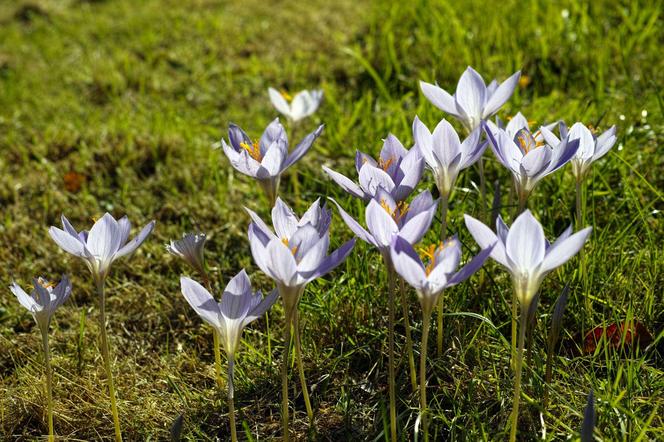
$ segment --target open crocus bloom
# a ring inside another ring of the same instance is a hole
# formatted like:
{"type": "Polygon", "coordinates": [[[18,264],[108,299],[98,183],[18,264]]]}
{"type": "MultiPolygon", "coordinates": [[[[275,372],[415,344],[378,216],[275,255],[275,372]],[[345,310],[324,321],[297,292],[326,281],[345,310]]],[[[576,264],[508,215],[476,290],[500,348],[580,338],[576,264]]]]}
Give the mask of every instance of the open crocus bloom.
{"type": "MultiPolygon", "coordinates": [[[[489,140],[492,150],[500,162],[512,172],[514,182],[518,192],[520,199],[526,198],[532,191],[537,183],[544,177],[554,172],[570,161],[578,149],[579,141],[566,138],[551,147],[543,141],[538,141],[532,133],[526,128],[522,128],[517,131],[515,136],[511,138],[507,131],[494,125],[485,124],[484,128],[489,140]]],[[[541,127],[540,131],[545,140],[550,131],[545,127],[541,127]]]]}
{"type": "Polygon", "coordinates": [[[203,274],[205,273],[204,246],[206,239],[206,235],[203,233],[186,233],[180,240],[172,241],[166,245],[166,250],[170,253],[180,258],[186,262],[196,270],[203,274]]]}
{"type": "Polygon", "coordinates": [[[278,198],[272,214],[275,233],[265,224],[259,216],[246,208],[252,219],[248,233],[253,258],[261,270],[276,282],[287,310],[294,309],[307,284],[317,278],[331,271],[345,259],[354,246],[355,239],[350,240],[328,255],[329,241],[330,212],[325,206],[321,208],[317,199],[300,220],[282,200],[278,198]]]}
{"type": "Polygon", "coordinates": [[[459,241],[455,236],[438,245],[433,245],[423,251],[428,261],[426,265],[407,240],[397,236],[391,246],[392,261],[395,269],[404,280],[415,289],[424,312],[430,314],[437,302],[440,294],[445,288],[453,286],[464,281],[479,269],[491,252],[493,245],[484,249],[462,268],[457,271],[461,256],[461,249],[459,241]]]}
{"type": "Polygon", "coordinates": [[[413,244],[417,243],[422,239],[429,227],[435,214],[438,201],[434,201],[429,191],[425,191],[416,196],[410,204],[395,201],[390,194],[380,189],[375,197],[370,200],[365,211],[365,220],[368,230],[363,227],[345,211],[341,207],[336,201],[332,200],[337,206],[343,219],[351,230],[361,239],[377,248],[385,259],[390,257],[389,251],[391,243],[397,235],[413,244]]]}
{"type": "Polygon", "coordinates": [[[323,129],[323,125],[319,126],[315,131],[307,135],[295,148],[292,152],[288,153],[288,140],[285,130],[277,118],[269,124],[258,141],[252,141],[249,137],[241,128],[234,124],[229,125],[229,145],[222,139],[221,144],[226,155],[234,168],[244,174],[258,180],[272,204],[276,198],[278,186],[281,174],[289,167],[299,160],[310,148],[323,129]]]}
{"type": "Polygon", "coordinates": [[[286,91],[280,92],[273,88],[269,88],[268,91],[270,99],[274,107],[281,113],[294,122],[296,122],[313,114],[318,109],[323,97],[323,90],[305,90],[298,92],[293,98],[286,91]]]}
{"type": "Polygon", "coordinates": [[[155,220],[148,223],[132,240],[128,242],[131,224],[126,216],[116,221],[110,213],[105,213],[103,217],[96,221],[90,231],[77,232],[63,214],[61,218],[63,230],[52,226],[49,230],[50,236],[63,250],[84,260],[97,281],[103,280],[107,275],[112,262],[135,251],[143,242],[154,228],[155,220]]]}
{"type": "Polygon", "coordinates": [[[434,174],[439,192],[448,198],[460,171],[471,166],[481,157],[487,147],[487,142],[480,142],[480,128],[474,129],[466,139],[462,142],[451,124],[444,119],[439,122],[432,134],[417,116],[413,123],[413,135],[417,147],[434,174]]]}
{"type": "Polygon", "coordinates": [[[359,185],[347,177],[324,166],[323,170],[340,186],[351,195],[366,201],[375,196],[379,188],[385,190],[397,201],[403,201],[411,194],[419,182],[423,172],[424,162],[418,149],[405,149],[402,143],[393,135],[389,134],[385,140],[378,161],[375,160],[368,155],[360,151],[356,153],[355,165],[359,178],[359,185]]]}
{"type": "MultiPolygon", "coordinates": [[[[571,160],[573,174],[577,180],[582,180],[586,176],[590,169],[591,164],[608,153],[617,140],[616,133],[616,127],[613,126],[598,136],[597,136],[587,127],[578,121],[568,130],[563,121],[559,126],[560,134],[562,138],[567,138],[571,140],[579,140],[579,147],[576,153],[571,160]]],[[[547,131],[544,135],[548,144],[555,145],[561,142],[552,132],[547,131]]]]}
{"type": "Polygon", "coordinates": [[[515,221],[509,229],[499,215],[496,223],[497,234],[493,232],[485,225],[469,215],[465,215],[465,223],[472,236],[481,248],[485,248],[495,243],[490,256],[496,261],[508,269],[512,276],[515,291],[520,304],[528,306],[537,292],[543,279],[547,274],[563,264],[576,254],[583,246],[591,232],[592,228],[588,227],[572,235],[572,226],[568,227],[554,243],[550,244],[545,238],[542,227],[529,210],[525,210],[515,221]]]}
{"type": "Polygon", "coordinates": [[[187,301],[203,320],[216,329],[227,353],[231,359],[235,354],[241,341],[241,337],[244,327],[264,314],[274,303],[279,295],[275,288],[265,299],[260,291],[252,292],[251,282],[244,269],[234,277],[228,283],[219,302],[199,283],[187,277],[181,277],[181,291],[187,301]]]}
{"type": "Polygon", "coordinates": [[[71,293],[71,283],[66,275],[63,275],[62,280],[55,287],[42,277],[33,279],[34,288],[29,296],[15,281],[10,285],[10,289],[17,298],[21,305],[27,309],[32,314],[40,329],[43,333],[47,332],[49,327],[51,318],[56,309],[65,302],[71,293]]]}
{"type": "Polygon", "coordinates": [[[512,95],[518,83],[520,76],[519,70],[499,85],[495,79],[487,86],[481,75],[469,66],[459,79],[456,91],[453,96],[436,85],[420,81],[421,90],[427,99],[438,108],[460,120],[469,132],[479,127],[481,122],[489,118],[499,110],[512,95]]]}

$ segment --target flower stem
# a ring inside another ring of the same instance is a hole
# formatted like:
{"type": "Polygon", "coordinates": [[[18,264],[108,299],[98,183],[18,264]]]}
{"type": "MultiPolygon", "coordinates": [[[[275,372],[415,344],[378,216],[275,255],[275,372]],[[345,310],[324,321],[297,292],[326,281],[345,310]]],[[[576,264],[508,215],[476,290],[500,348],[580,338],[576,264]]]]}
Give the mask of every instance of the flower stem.
{"type": "Polygon", "coordinates": [[[220,339],[219,332],[215,329],[213,329],[213,341],[214,349],[215,367],[216,381],[219,389],[223,389],[222,366],[220,347],[220,339]]]}
{"type": "Polygon", "coordinates": [[[516,289],[512,291],[511,310],[512,310],[511,333],[511,364],[514,368],[516,359],[517,333],[517,293],[516,289]]]}
{"type": "Polygon", "coordinates": [[[53,412],[52,385],[52,373],[50,361],[50,352],[48,336],[48,329],[42,331],[42,336],[44,356],[46,375],[47,404],[48,410],[48,420],[49,434],[48,441],[51,442],[55,441],[54,435],[53,412]]]}
{"type": "Polygon", "coordinates": [[[392,441],[397,441],[396,412],[395,383],[394,352],[394,337],[395,315],[395,276],[390,259],[388,257],[389,265],[387,266],[388,280],[388,318],[389,323],[388,336],[388,381],[390,412],[390,432],[392,441]]]}
{"type": "Polygon", "coordinates": [[[299,377],[304,400],[310,425],[313,425],[314,421],[314,417],[309,395],[302,359],[301,341],[300,337],[299,320],[299,313],[296,308],[293,313],[293,325],[295,336],[295,348],[296,362],[298,366],[299,377]]]}
{"type": "Polygon", "coordinates": [[[413,342],[411,333],[411,329],[409,317],[409,312],[407,295],[407,291],[404,280],[400,278],[400,289],[401,295],[402,311],[404,318],[404,325],[406,337],[406,343],[408,355],[410,378],[413,392],[417,391],[417,385],[416,370],[413,349],[413,342]]]}
{"type": "MultiPolygon", "coordinates": [[[[576,227],[577,231],[581,230],[584,226],[585,204],[583,178],[581,177],[576,179],[576,227]]],[[[584,294],[586,294],[586,272],[584,248],[579,251],[579,277],[584,286],[584,294]]],[[[586,295],[585,298],[586,314],[590,315],[592,307],[590,297],[586,295]]]]}
{"type": "Polygon", "coordinates": [[[521,308],[518,351],[515,367],[515,385],[512,416],[512,423],[510,437],[510,442],[515,442],[517,430],[521,387],[521,377],[524,345],[525,339],[525,334],[527,322],[527,308],[521,308]]]}
{"type": "Polygon", "coordinates": [[[289,411],[288,388],[288,367],[290,356],[291,326],[292,320],[292,310],[289,310],[288,306],[284,303],[285,311],[284,338],[284,353],[282,357],[281,378],[282,376],[282,412],[283,442],[289,442],[289,411]]]}
{"type": "MultiPolygon", "coordinates": [[[[442,357],[443,351],[443,342],[444,338],[443,329],[443,297],[441,293],[438,304],[437,323],[437,353],[438,357],[442,357]]],[[[441,244],[446,240],[447,228],[447,215],[449,203],[449,194],[441,193],[442,221],[441,244]]]]}
{"type": "Polygon", "coordinates": [[[419,366],[420,374],[420,410],[422,426],[423,438],[425,442],[428,442],[429,438],[428,431],[427,406],[426,391],[426,364],[428,340],[431,312],[424,311],[423,318],[423,324],[421,341],[420,360],[420,368],[419,366]]]}
{"type": "Polygon", "coordinates": [[[234,358],[231,356],[229,356],[228,361],[228,399],[229,415],[231,434],[232,442],[237,442],[236,425],[235,417],[234,396],[234,358]]]}
{"type": "Polygon", "coordinates": [[[122,442],[122,437],[120,427],[119,416],[116,401],[116,396],[113,376],[111,367],[111,363],[109,347],[106,328],[105,297],[104,287],[105,279],[101,277],[97,282],[97,290],[100,301],[100,319],[102,352],[102,356],[104,361],[106,373],[114,425],[116,442],[122,442]]]}
{"type": "Polygon", "coordinates": [[[518,210],[516,214],[516,216],[520,215],[526,208],[527,207],[528,193],[524,191],[518,191],[518,210]]]}
{"type": "Polygon", "coordinates": [[[481,156],[477,161],[480,181],[481,207],[481,218],[483,222],[487,222],[486,216],[487,210],[486,187],[486,182],[485,178],[484,169],[483,158],[481,156]]]}

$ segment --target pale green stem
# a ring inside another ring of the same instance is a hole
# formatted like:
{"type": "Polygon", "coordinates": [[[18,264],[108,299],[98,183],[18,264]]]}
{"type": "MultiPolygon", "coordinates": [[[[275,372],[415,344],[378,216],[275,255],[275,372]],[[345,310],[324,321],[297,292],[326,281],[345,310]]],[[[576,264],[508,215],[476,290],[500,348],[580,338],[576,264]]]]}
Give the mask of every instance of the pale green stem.
{"type": "Polygon", "coordinates": [[[520,215],[527,207],[528,193],[524,191],[518,191],[518,212],[517,210],[516,216],[520,215]]]}
{"type": "Polygon", "coordinates": [[[426,365],[428,338],[430,325],[431,311],[423,311],[423,325],[421,341],[420,360],[420,411],[422,428],[424,441],[428,442],[429,438],[428,431],[428,408],[426,396],[426,365]]]}
{"type": "Polygon", "coordinates": [[[232,442],[237,442],[236,423],[235,418],[234,395],[234,357],[229,355],[228,362],[228,398],[229,416],[232,442]]]}
{"type": "Polygon", "coordinates": [[[282,423],[283,439],[285,442],[289,441],[289,416],[288,383],[288,368],[290,356],[291,327],[292,321],[292,310],[284,303],[285,314],[284,335],[284,350],[281,370],[282,384],[282,423]]]}
{"type": "Polygon", "coordinates": [[[512,310],[511,333],[511,364],[514,368],[516,357],[517,335],[517,293],[515,288],[512,292],[511,308],[512,310]]]}
{"type": "Polygon", "coordinates": [[[296,362],[298,366],[299,377],[304,400],[310,425],[313,425],[314,421],[314,417],[307,386],[302,359],[301,341],[300,337],[299,320],[299,313],[297,309],[293,313],[293,325],[295,336],[295,348],[296,362]]]}
{"type": "Polygon", "coordinates": [[[105,283],[105,278],[99,278],[97,282],[97,290],[100,301],[100,320],[102,352],[106,372],[114,424],[116,442],[121,442],[122,440],[119,417],[116,401],[116,397],[115,388],[111,365],[111,360],[107,335],[106,326],[105,299],[104,287],[105,283]]]}
{"type": "Polygon", "coordinates": [[[395,315],[395,276],[389,256],[386,260],[386,265],[388,276],[388,320],[389,324],[388,335],[388,383],[390,411],[390,432],[392,441],[397,441],[396,412],[395,381],[394,354],[394,337],[395,315]]]}
{"type": "MultiPolygon", "coordinates": [[[[293,194],[297,203],[299,203],[300,199],[300,189],[297,170],[296,168],[290,168],[290,174],[291,184],[293,188],[293,194]]],[[[297,141],[296,135],[298,126],[297,123],[291,121],[291,135],[289,144],[296,145],[297,141]]]]}
{"type": "MultiPolygon", "coordinates": [[[[576,179],[576,223],[577,231],[581,230],[584,226],[585,221],[584,219],[586,202],[584,196],[584,177],[580,177],[576,179]]],[[[590,297],[586,293],[587,282],[586,273],[586,268],[584,248],[579,251],[579,277],[583,284],[584,289],[583,293],[585,297],[586,314],[590,315],[592,311],[592,305],[590,297]]]]}
{"type": "Polygon", "coordinates": [[[42,330],[42,337],[43,345],[46,376],[47,403],[48,411],[48,420],[49,434],[48,441],[53,442],[55,439],[54,435],[53,412],[52,385],[52,371],[50,361],[50,352],[48,336],[48,327],[46,330],[42,330]]]}
{"type": "Polygon", "coordinates": [[[216,329],[213,329],[213,339],[214,349],[215,367],[216,381],[219,389],[223,389],[222,366],[221,354],[220,347],[221,345],[219,333],[216,329]]]}
{"type": "Polygon", "coordinates": [[[411,385],[413,392],[417,391],[417,385],[416,370],[413,349],[413,342],[411,333],[411,329],[409,317],[409,312],[407,295],[407,291],[404,280],[400,278],[400,285],[402,308],[404,319],[404,325],[406,337],[406,343],[408,356],[411,385]]]}
{"type": "Polygon", "coordinates": [[[484,171],[483,159],[481,156],[478,161],[477,160],[480,182],[481,206],[481,218],[483,222],[487,222],[486,215],[487,210],[486,191],[486,183],[484,171]]]}
{"type": "Polygon", "coordinates": [[[519,344],[515,369],[515,385],[512,416],[512,423],[510,437],[510,442],[515,442],[516,438],[518,422],[519,407],[521,388],[521,378],[523,354],[525,336],[525,332],[527,320],[527,308],[522,307],[520,319],[519,344]]]}
{"type": "MultiPolygon", "coordinates": [[[[440,295],[438,303],[437,326],[437,351],[438,357],[442,357],[443,353],[443,342],[444,338],[443,329],[443,302],[444,302],[442,294],[440,295]]],[[[449,203],[449,193],[442,193],[441,196],[442,227],[441,236],[441,244],[446,240],[447,228],[447,215],[449,203]]]]}

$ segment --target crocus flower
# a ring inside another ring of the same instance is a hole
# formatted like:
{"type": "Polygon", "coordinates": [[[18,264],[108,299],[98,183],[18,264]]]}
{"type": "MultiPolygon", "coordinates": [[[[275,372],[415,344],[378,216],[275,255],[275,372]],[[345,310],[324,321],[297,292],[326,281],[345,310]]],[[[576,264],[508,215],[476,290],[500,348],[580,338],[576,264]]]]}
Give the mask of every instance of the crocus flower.
{"type": "Polygon", "coordinates": [[[310,403],[301,356],[297,306],[307,284],[337,267],[349,254],[355,243],[355,239],[350,240],[328,255],[329,241],[330,211],[316,200],[303,216],[299,219],[292,210],[278,197],[272,212],[274,233],[259,216],[250,210],[246,209],[252,219],[248,232],[251,249],[254,260],[261,270],[275,281],[284,305],[286,320],[284,328],[285,353],[282,362],[282,423],[285,441],[289,439],[288,382],[288,365],[290,349],[291,325],[295,331],[295,348],[303,394],[309,420],[313,420],[313,410],[310,403]]]}
{"type": "Polygon", "coordinates": [[[308,283],[332,270],[342,262],[354,246],[354,239],[347,242],[328,256],[330,213],[326,206],[321,207],[317,199],[303,216],[299,219],[292,210],[278,197],[272,212],[272,217],[275,234],[262,220],[257,214],[246,208],[252,219],[249,229],[249,237],[253,258],[263,272],[275,280],[286,305],[290,308],[295,307],[304,288],[308,283]]]}
{"type": "Polygon", "coordinates": [[[433,245],[424,251],[428,259],[426,266],[407,240],[397,236],[393,241],[391,247],[392,261],[395,269],[408,284],[415,288],[423,311],[423,322],[420,359],[420,409],[424,440],[428,440],[426,386],[426,355],[428,344],[428,336],[432,311],[444,289],[464,281],[480,268],[488,256],[493,246],[488,247],[482,251],[459,271],[457,271],[461,255],[461,249],[459,241],[454,237],[437,246],[433,245]]]}
{"type": "Polygon", "coordinates": [[[487,86],[482,76],[469,66],[459,79],[456,91],[453,96],[436,85],[420,81],[421,90],[427,99],[438,108],[450,114],[462,122],[466,129],[470,132],[480,126],[481,122],[489,118],[499,110],[512,95],[518,83],[520,76],[519,70],[501,84],[494,80],[487,86]]]}
{"type": "Polygon", "coordinates": [[[105,279],[113,261],[130,254],[136,250],[153,230],[155,222],[151,221],[132,240],[128,242],[131,224],[126,216],[116,221],[110,213],[105,213],[103,217],[96,221],[90,231],[77,232],[63,214],[61,218],[63,230],[53,226],[49,230],[50,237],[65,251],[75,256],[82,258],[94,276],[96,281],[105,279]]]}
{"type": "Polygon", "coordinates": [[[204,246],[206,239],[206,235],[203,233],[185,233],[181,240],[173,241],[166,245],[166,250],[170,253],[178,257],[188,263],[189,265],[202,274],[205,274],[204,246]]]}
{"type": "Polygon", "coordinates": [[[71,293],[71,283],[67,276],[63,275],[61,282],[55,286],[55,287],[43,278],[34,278],[34,290],[28,295],[15,281],[10,285],[10,289],[14,294],[18,300],[33,316],[42,334],[42,340],[44,355],[46,375],[47,404],[48,412],[49,442],[55,440],[54,432],[53,413],[52,386],[52,371],[50,361],[50,353],[48,335],[48,330],[52,316],[57,308],[64,303],[71,293]]]}
{"type": "Polygon", "coordinates": [[[460,171],[471,166],[481,157],[487,146],[487,142],[480,142],[480,128],[474,129],[466,139],[462,142],[451,124],[444,119],[439,122],[432,134],[417,116],[413,123],[413,134],[415,142],[427,164],[433,171],[438,189],[441,195],[448,198],[460,171]]]}
{"type": "MultiPolygon", "coordinates": [[[[572,170],[575,177],[578,181],[583,180],[589,172],[592,163],[596,161],[608,153],[617,140],[616,133],[616,128],[614,125],[597,137],[588,127],[579,122],[575,123],[569,130],[565,124],[561,121],[559,128],[561,137],[571,140],[579,140],[579,147],[576,153],[571,160],[572,170]]],[[[543,134],[546,136],[546,142],[551,145],[559,144],[560,140],[550,130],[543,134]]]]}
{"type": "Polygon", "coordinates": [[[353,196],[367,201],[376,195],[378,189],[381,188],[389,193],[397,201],[403,201],[411,194],[419,182],[423,172],[424,162],[418,149],[405,149],[402,143],[393,135],[389,134],[385,140],[378,161],[375,160],[368,155],[358,150],[356,153],[355,164],[359,180],[359,185],[340,173],[323,166],[323,170],[344,190],[353,196]]]}
{"type": "MultiPolygon", "coordinates": [[[[519,198],[521,208],[525,207],[525,202],[537,183],[544,177],[554,172],[570,161],[575,154],[579,146],[579,141],[566,138],[551,147],[543,141],[537,141],[534,135],[526,128],[520,128],[512,139],[506,130],[501,129],[494,125],[484,125],[493,152],[500,162],[512,172],[514,182],[519,198]]],[[[545,127],[541,127],[540,131],[546,139],[550,131],[545,127]]]]}
{"type": "Polygon", "coordinates": [[[390,261],[390,246],[394,238],[398,235],[412,244],[419,242],[423,237],[428,229],[435,214],[437,203],[432,197],[429,191],[424,191],[415,197],[410,204],[403,202],[398,202],[386,191],[379,189],[376,196],[369,201],[365,211],[365,219],[368,230],[364,228],[334,200],[332,200],[337,206],[343,219],[351,230],[361,239],[377,248],[383,257],[390,261]]]}
{"type": "Polygon", "coordinates": [[[273,290],[268,296],[263,297],[261,291],[253,292],[249,278],[244,269],[229,281],[221,297],[221,301],[217,302],[207,289],[191,278],[181,277],[181,291],[186,300],[201,318],[213,327],[222,338],[222,343],[226,352],[231,358],[235,356],[240,343],[243,329],[266,312],[274,303],[278,296],[277,289],[273,290]]]}
{"type": "Polygon", "coordinates": [[[54,286],[42,277],[33,279],[34,287],[29,296],[15,281],[10,285],[10,289],[17,298],[21,305],[27,309],[33,316],[41,331],[46,332],[49,327],[51,318],[57,308],[65,302],[71,293],[71,283],[66,275],[63,275],[61,282],[54,286]]]}
{"type": "Polygon", "coordinates": [[[315,90],[311,91],[305,90],[299,92],[293,97],[285,91],[280,92],[273,88],[268,89],[270,99],[274,107],[281,113],[294,122],[296,122],[313,114],[318,109],[323,97],[323,90],[315,90]]]}
{"type": "Polygon", "coordinates": [[[244,327],[264,314],[274,303],[278,297],[278,293],[276,289],[264,298],[260,291],[254,293],[248,276],[244,269],[230,280],[223,293],[220,302],[216,301],[210,292],[197,282],[187,277],[181,277],[181,291],[187,301],[203,320],[212,326],[220,337],[228,357],[228,399],[229,403],[232,441],[237,441],[234,407],[234,372],[235,356],[241,341],[241,337],[244,327]]]}
{"type": "Polygon", "coordinates": [[[515,371],[515,386],[510,441],[515,441],[517,426],[520,395],[522,359],[527,321],[531,305],[545,276],[575,255],[583,246],[591,232],[592,227],[587,227],[573,234],[571,225],[554,243],[549,244],[544,235],[542,226],[533,216],[530,211],[526,209],[514,222],[511,228],[507,227],[501,217],[497,219],[496,233],[479,221],[465,214],[466,226],[480,247],[484,248],[491,244],[495,244],[490,256],[508,270],[512,277],[513,286],[512,309],[512,355],[516,358],[515,371]],[[516,311],[517,300],[521,307],[518,343],[518,350],[516,340],[516,311]]]}
{"type": "Polygon", "coordinates": [[[295,148],[292,152],[288,153],[288,140],[285,130],[277,118],[269,124],[258,141],[252,141],[249,137],[241,128],[234,124],[229,125],[229,145],[225,140],[221,140],[222,147],[232,166],[240,172],[257,180],[270,200],[272,206],[277,195],[280,178],[282,173],[301,158],[309,149],[321,133],[324,126],[320,126],[313,132],[307,135],[295,148]]]}
{"type": "Polygon", "coordinates": [[[551,244],[545,239],[542,227],[528,209],[521,213],[509,229],[499,215],[496,224],[497,235],[493,233],[487,226],[469,215],[465,215],[466,226],[475,240],[482,249],[496,243],[490,255],[494,260],[505,267],[511,273],[518,300],[521,304],[529,305],[537,292],[544,277],[550,272],[563,264],[580,250],[591,232],[592,228],[587,227],[576,233],[572,234],[571,224],[556,241],[551,244]]]}
{"type": "Polygon", "coordinates": [[[423,251],[426,258],[426,266],[422,259],[417,253],[409,241],[397,236],[392,243],[391,250],[392,262],[397,273],[410,285],[416,290],[420,303],[425,314],[430,314],[437,301],[438,297],[444,289],[458,284],[464,281],[479,269],[490,255],[493,245],[486,247],[461,269],[457,271],[460,262],[461,254],[460,243],[455,235],[439,245],[433,245],[423,251]]]}

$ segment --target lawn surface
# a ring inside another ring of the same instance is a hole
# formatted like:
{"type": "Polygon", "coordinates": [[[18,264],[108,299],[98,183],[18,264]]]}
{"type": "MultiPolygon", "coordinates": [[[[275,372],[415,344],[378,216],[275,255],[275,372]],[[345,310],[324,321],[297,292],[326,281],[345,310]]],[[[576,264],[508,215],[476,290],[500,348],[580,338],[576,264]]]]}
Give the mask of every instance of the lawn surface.
{"type": "MultiPolygon", "coordinates": [[[[298,138],[324,121],[326,130],[306,157],[282,180],[281,195],[301,213],[316,198],[334,197],[356,217],[362,214],[362,203],[350,199],[323,174],[321,164],[352,174],[355,148],[376,154],[390,131],[411,146],[410,126],[416,114],[431,127],[444,116],[419,93],[418,80],[435,81],[450,91],[468,64],[488,78],[504,78],[521,68],[525,81],[499,114],[504,119],[520,110],[537,124],[559,120],[618,128],[618,143],[588,178],[588,222],[595,230],[585,250],[588,277],[578,278],[578,257],[546,279],[542,291],[530,365],[525,369],[520,429],[523,440],[557,440],[578,436],[588,391],[595,390],[598,440],[663,440],[664,436],[664,364],[662,357],[664,238],[664,78],[662,2],[575,1],[549,2],[505,0],[496,4],[477,1],[227,1],[0,1],[0,240],[0,285],[7,287],[13,278],[27,289],[33,276],[73,275],[73,296],[56,314],[51,329],[56,434],[71,440],[112,440],[113,429],[98,341],[97,305],[88,271],[80,261],[61,251],[46,233],[63,212],[78,229],[87,228],[106,211],[128,216],[137,227],[155,218],[157,229],[133,257],[114,264],[108,284],[109,325],[122,426],[126,441],[166,440],[175,417],[184,414],[183,440],[228,440],[225,397],[216,389],[211,333],[179,294],[179,275],[194,273],[165,251],[163,244],[195,229],[208,233],[207,255],[219,287],[245,266],[254,284],[268,291],[273,283],[254,266],[245,235],[249,220],[243,204],[268,217],[265,200],[255,182],[233,171],[222,152],[212,148],[233,121],[256,138],[276,115],[267,98],[268,86],[293,90],[322,87],[326,96],[320,111],[288,132],[298,138]],[[576,354],[588,329],[634,318],[644,325],[656,341],[647,348],[599,346],[593,354],[576,354]],[[542,406],[546,335],[555,299],[568,281],[571,290],[547,408],[542,406]]],[[[301,394],[290,400],[295,412],[291,430],[300,440],[385,440],[387,311],[383,267],[377,252],[360,242],[346,262],[327,277],[308,286],[301,304],[305,367],[315,403],[316,426],[309,430],[301,394]]],[[[446,293],[445,354],[438,358],[432,348],[428,383],[434,440],[505,440],[514,384],[509,363],[510,280],[493,261],[478,276],[446,293]]],[[[32,440],[47,433],[40,332],[7,288],[0,292],[0,440],[32,440]]],[[[266,441],[280,436],[280,364],[283,311],[279,304],[264,318],[247,328],[236,371],[236,407],[243,437],[266,441]]],[[[540,183],[528,204],[551,239],[574,220],[574,182],[569,165],[540,183]]],[[[479,216],[476,169],[463,173],[451,202],[450,225],[464,243],[464,259],[478,249],[463,225],[463,212],[479,216]]],[[[398,372],[398,424],[404,439],[413,439],[418,404],[408,382],[406,358],[401,357],[398,372]]],[[[487,178],[501,184],[501,214],[510,224],[514,214],[508,172],[486,152],[487,178]]],[[[352,237],[335,210],[332,227],[333,247],[352,237]]],[[[413,335],[419,341],[422,316],[413,292],[409,294],[413,335]]],[[[406,355],[401,316],[397,329],[398,355],[406,355]]],[[[430,172],[421,187],[434,189],[430,172]]],[[[430,240],[434,240],[440,224],[436,219],[430,240]]]]}

